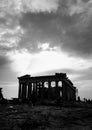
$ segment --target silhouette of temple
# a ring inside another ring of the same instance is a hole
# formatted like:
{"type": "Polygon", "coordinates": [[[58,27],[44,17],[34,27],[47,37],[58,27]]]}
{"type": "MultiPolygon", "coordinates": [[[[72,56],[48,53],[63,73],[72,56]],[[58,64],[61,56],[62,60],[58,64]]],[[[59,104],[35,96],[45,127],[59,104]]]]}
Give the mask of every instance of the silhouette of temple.
{"type": "Polygon", "coordinates": [[[26,100],[26,99],[34,101],[48,99],[50,100],[54,100],[60,98],[64,101],[75,101],[76,99],[76,87],[74,87],[73,83],[69,80],[66,74],[67,73],[57,73],[54,75],[42,76],[32,77],[29,75],[25,75],[21,77],[18,77],[19,83],[19,89],[18,98],[21,100],[26,100]]]}

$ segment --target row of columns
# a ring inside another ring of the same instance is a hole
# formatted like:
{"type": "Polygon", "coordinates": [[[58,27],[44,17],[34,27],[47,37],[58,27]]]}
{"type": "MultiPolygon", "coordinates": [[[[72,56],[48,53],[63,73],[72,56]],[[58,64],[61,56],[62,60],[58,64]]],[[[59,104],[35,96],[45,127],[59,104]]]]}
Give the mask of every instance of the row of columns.
{"type": "MultiPolygon", "coordinates": [[[[44,83],[46,82],[37,82],[33,83],[29,82],[29,83],[19,81],[19,91],[18,98],[21,99],[32,99],[33,96],[33,98],[40,97],[42,100],[44,97],[44,83]]],[[[51,96],[51,90],[52,86],[51,85],[51,81],[48,81],[48,98],[52,97],[51,96]]],[[[58,81],[55,81],[56,91],[55,91],[57,96],[59,96],[58,85],[58,81]]]]}

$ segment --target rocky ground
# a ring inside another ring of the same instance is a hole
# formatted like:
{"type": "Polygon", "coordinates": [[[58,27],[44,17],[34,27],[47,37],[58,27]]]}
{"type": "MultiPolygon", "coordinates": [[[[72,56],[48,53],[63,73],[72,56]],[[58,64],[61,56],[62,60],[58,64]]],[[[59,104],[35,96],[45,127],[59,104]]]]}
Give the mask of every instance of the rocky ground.
{"type": "Polygon", "coordinates": [[[79,108],[65,107],[47,106],[41,106],[23,105],[0,105],[0,130],[92,130],[92,108],[79,108]]]}

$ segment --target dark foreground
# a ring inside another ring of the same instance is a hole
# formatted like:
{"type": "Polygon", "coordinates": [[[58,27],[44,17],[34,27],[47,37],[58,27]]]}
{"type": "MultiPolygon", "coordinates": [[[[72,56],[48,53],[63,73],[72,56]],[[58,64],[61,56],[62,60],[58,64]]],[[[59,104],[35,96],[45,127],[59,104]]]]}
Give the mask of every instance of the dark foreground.
{"type": "Polygon", "coordinates": [[[46,106],[40,106],[22,105],[10,105],[4,106],[6,105],[0,105],[0,130],[92,130],[92,108],[68,108],[64,107],[46,106]]]}

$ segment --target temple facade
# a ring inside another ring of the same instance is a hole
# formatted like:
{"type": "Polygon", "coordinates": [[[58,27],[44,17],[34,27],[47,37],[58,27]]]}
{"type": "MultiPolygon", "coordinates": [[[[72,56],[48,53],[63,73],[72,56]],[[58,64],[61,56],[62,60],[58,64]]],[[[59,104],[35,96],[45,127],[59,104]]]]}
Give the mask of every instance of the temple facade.
{"type": "Polygon", "coordinates": [[[18,77],[19,83],[19,87],[18,98],[21,100],[26,100],[26,99],[34,101],[47,99],[52,100],[54,100],[60,98],[64,101],[75,101],[76,99],[76,87],[74,87],[73,83],[70,81],[66,74],[67,73],[57,73],[54,75],[40,76],[32,77],[29,75],[25,75],[21,77],[18,77]]]}

